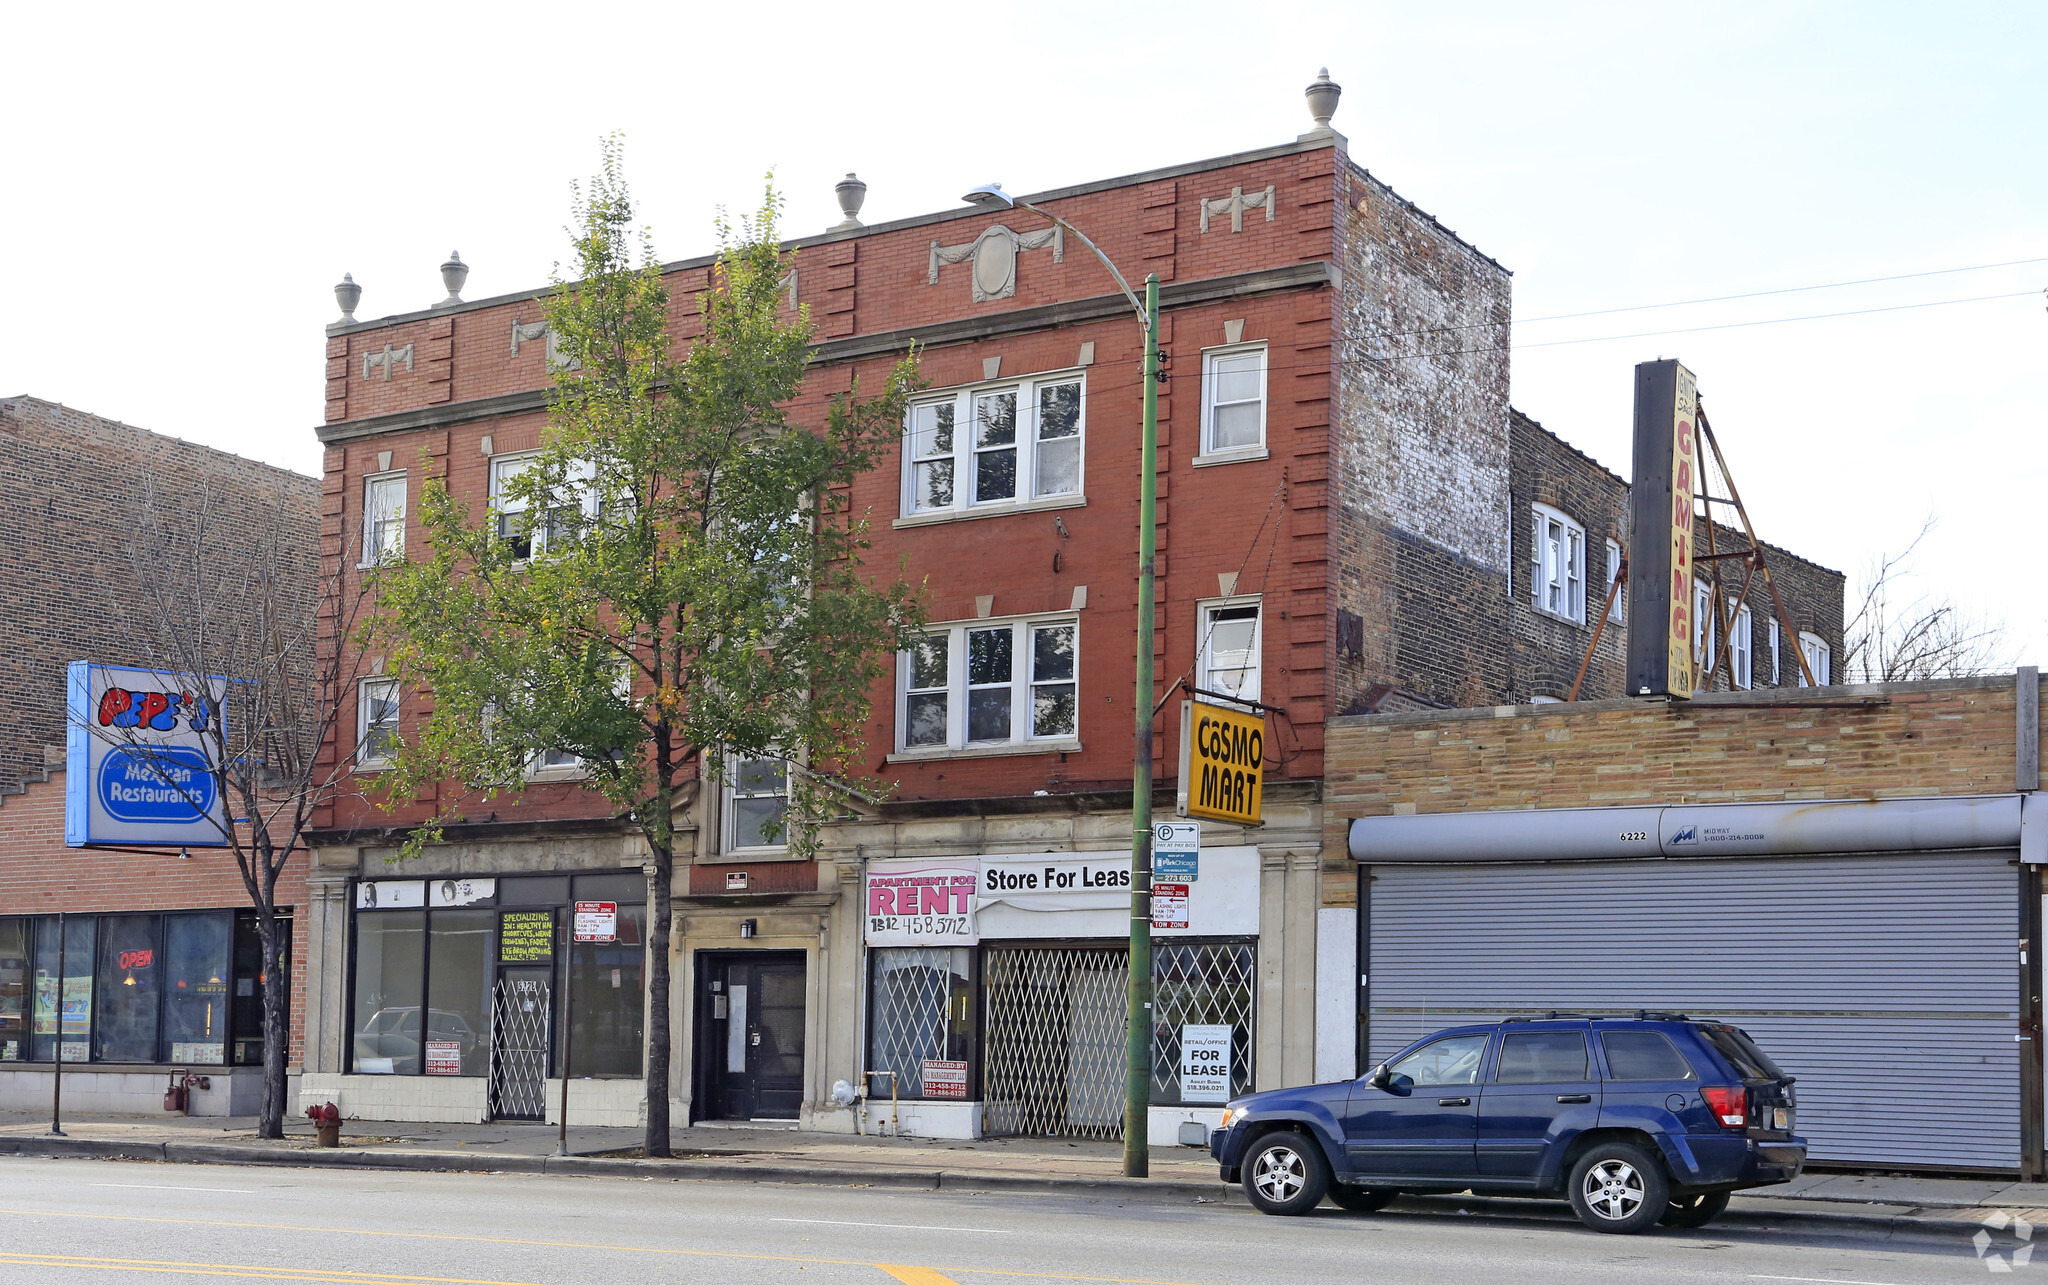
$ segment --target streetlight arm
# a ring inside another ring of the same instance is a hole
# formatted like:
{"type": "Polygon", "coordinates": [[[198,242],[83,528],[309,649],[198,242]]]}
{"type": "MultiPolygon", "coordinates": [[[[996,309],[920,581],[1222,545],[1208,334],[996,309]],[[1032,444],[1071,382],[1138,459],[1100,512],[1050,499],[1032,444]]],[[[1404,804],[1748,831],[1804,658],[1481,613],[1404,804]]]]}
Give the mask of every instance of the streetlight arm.
{"type": "Polygon", "coordinates": [[[1067,221],[1052,212],[1019,199],[1011,198],[1014,205],[1037,213],[1047,218],[1082,242],[1098,259],[1113,277],[1121,291],[1136,313],[1142,328],[1149,331],[1150,319],[1145,308],[1113,261],[1084,233],[1067,221]]]}

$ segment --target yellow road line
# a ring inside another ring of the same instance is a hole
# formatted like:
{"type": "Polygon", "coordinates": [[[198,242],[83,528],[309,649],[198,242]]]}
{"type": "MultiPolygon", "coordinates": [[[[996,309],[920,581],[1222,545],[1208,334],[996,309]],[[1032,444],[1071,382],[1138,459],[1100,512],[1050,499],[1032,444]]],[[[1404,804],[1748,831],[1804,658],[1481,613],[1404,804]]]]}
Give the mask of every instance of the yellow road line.
{"type": "Polygon", "coordinates": [[[954,1281],[927,1267],[902,1265],[876,1264],[881,1270],[905,1285],[958,1285],[954,1281]]]}
{"type": "Polygon", "coordinates": [[[22,1266],[167,1273],[313,1282],[323,1282],[327,1285],[526,1285],[530,1283],[389,1274],[292,1267],[74,1256],[34,1253],[0,1252],[0,1266],[22,1266]]]}
{"type": "MultiPolygon", "coordinates": [[[[639,1246],[572,1241],[289,1224],[278,1224],[225,1220],[0,1208],[0,1215],[313,1233],[322,1234],[590,1250],[625,1253],[700,1257],[752,1261],[881,1268],[887,1271],[889,1266],[872,1261],[790,1255],[639,1246]]],[[[1102,1276],[948,1265],[944,1270],[958,1274],[986,1275],[1026,1279],[1089,1282],[1098,1285],[1197,1285],[1179,1280],[1102,1276]]],[[[398,1278],[399,1281],[417,1281],[421,1278],[398,1278]]]]}

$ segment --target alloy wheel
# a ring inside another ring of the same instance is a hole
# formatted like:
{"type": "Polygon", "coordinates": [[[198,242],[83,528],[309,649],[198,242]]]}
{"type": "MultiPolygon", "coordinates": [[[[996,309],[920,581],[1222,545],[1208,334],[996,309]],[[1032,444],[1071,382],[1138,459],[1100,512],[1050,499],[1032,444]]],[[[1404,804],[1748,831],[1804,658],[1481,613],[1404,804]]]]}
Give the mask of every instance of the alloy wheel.
{"type": "Polygon", "coordinates": [[[1583,1189],[1585,1203],[1600,1217],[1615,1221],[1626,1219],[1642,1205],[1645,1195],[1642,1175],[1630,1163],[1617,1159],[1608,1159],[1595,1164],[1586,1172],[1583,1189]]]}
{"type": "Polygon", "coordinates": [[[1253,1182],[1261,1195],[1276,1203],[1283,1203],[1292,1199],[1301,1192],[1307,1181],[1306,1165],[1300,1154],[1290,1147],[1283,1145],[1270,1148],[1259,1156],[1254,1167],[1253,1182]]]}

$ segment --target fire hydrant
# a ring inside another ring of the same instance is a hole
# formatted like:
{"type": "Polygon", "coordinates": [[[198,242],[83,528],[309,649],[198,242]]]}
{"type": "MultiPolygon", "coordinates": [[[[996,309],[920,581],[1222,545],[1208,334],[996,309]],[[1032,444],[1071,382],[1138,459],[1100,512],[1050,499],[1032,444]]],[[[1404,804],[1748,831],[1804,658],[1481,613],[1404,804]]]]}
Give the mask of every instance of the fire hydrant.
{"type": "Polygon", "coordinates": [[[164,1111],[190,1115],[190,1093],[195,1088],[203,1090],[210,1089],[210,1077],[195,1075],[185,1069],[171,1072],[163,1104],[164,1111]]]}
{"type": "Polygon", "coordinates": [[[338,1147],[341,1116],[337,1106],[331,1101],[321,1105],[308,1106],[305,1114],[315,1123],[318,1146],[325,1148],[338,1147]]]}

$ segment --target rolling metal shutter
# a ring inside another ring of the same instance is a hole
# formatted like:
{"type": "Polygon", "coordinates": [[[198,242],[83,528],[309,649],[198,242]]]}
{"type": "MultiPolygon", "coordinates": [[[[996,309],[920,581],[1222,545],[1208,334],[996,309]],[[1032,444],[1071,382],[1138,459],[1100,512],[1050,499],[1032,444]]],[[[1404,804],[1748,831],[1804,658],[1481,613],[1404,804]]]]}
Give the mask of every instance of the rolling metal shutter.
{"type": "Polygon", "coordinates": [[[1433,1029],[1539,1010],[1675,1010],[1741,1025],[1797,1083],[1799,1131],[1811,1141],[1811,1160],[1941,1168],[2018,1169],[2021,1160],[2017,892],[2014,851],[1503,865],[1377,865],[1370,868],[1369,1046],[1374,1064],[1433,1029]]]}

